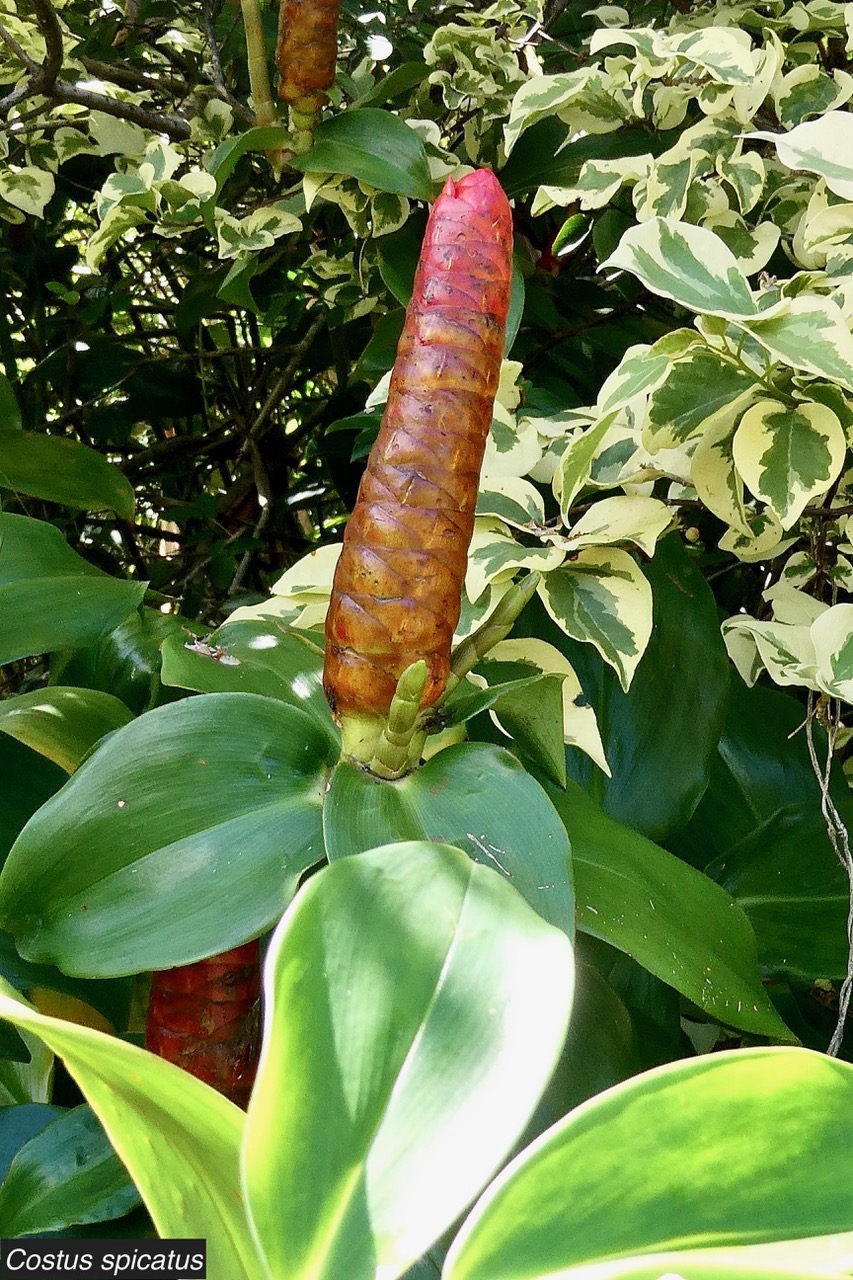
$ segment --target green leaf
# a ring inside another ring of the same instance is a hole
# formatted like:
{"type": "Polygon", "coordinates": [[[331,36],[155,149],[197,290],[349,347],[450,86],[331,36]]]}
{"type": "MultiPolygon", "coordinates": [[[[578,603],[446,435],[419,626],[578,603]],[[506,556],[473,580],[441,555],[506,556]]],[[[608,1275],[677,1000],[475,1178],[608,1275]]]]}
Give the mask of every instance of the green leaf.
{"type": "Polygon", "coordinates": [[[444,1280],[533,1280],[544,1275],[589,1276],[581,1267],[597,1263],[595,1277],[683,1275],[725,1276],[719,1261],[735,1263],[732,1275],[746,1280],[753,1255],[760,1275],[783,1269],[789,1248],[797,1258],[797,1241],[807,1242],[798,1256],[812,1267],[850,1245],[849,1199],[853,1189],[853,1066],[804,1049],[756,1048],[706,1056],[658,1068],[606,1092],[571,1114],[536,1145],[520,1155],[489,1188],[464,1225],[447,1258],[444,1280]],[[694,1272],[653,1256],[683,1252],[706,1267],[694,1272]],[[746,1246],[766,1246],[754,1256],[746,1246]],[[780,1245],[769,1257],[767,1246],[780,1245]],[[843,1240],[825,1240],[838,1232],[843,1240]]]}
{"type": "Polygon", "coordinates": [[[61,1057],[101,1122],[117,1154],[131,1174],[162,1238],[206,1237],[209,1251],[229,1280],[260,1280],[266,1272],[246,1224],[237,1165],[245,1118],[239,1108],[183,1070],[125,1042],[85,1027],[43,1016],[15,998],[13,992],[0,983],[0,1017],[33,1034],[61,1057]]]}
{"type": "Polygon", "coordinates": [[[0,487],[84,510],[111,509],[129,519],[133,517],[135,499],[132,487],[122,472],[95,450],[73,439],[21,431],[0,429],[0,487]]]}
{"type": "Polygon", "coordinates": [[[520,196],[544,184],[551,186],[574,186],[583,165],[588,160],[602,160],[661,153],[674,143],[673,131],[658,133],[640,127],[604,134],[588,134],[573,138],[571,129],[552,115],[527,129],[523,146],[515,148],[500,175],[502,185],[509,198],[520,196]]]}
{"type": "Polygon", "coordinates": [[[214,694],[169,705],[149,713],[116,732],[31,821],[17,841],[0,878],[0,914],[26,959],[53,962],[70,974],[101,977],[184,964],[243,943],[271,926],[293,894],[302,871],[322,857],[320,818],[328,740],[305,714],[278,701],[249,694],[214,694]]]}
{"type": "Polygon", "coordinates": [[[242,156],[248,152],[261,152],[267,150],[278,150],[284,148],[290,140],[289,131],[283,126],[254,127],[241,134],[227,138],[218,145],[207,163],[208,170],[217,179],[217,191],[221,191],[242,156]]]}
{"type": "Polygon", "coordinates": [[[391,235],[381,237],[377,243],[377,255],[380,274],[384,283],[395,299],[403,307],[407,306],[412,294],[414,277],[421,250],[425,227],[425,220],[422,215],[415,214],[406,221],[402,228],[391,235]]]}
{"type": "MultiPolygon", "coordinates": [[[[813,801],[784,806],[707,867],[707,874],[717,880],[747,913],[756,935],[761,964],[771,972],[808,978],[842,978],[846,974],[848,958],[847,919],[849,907],[849,885],[845,873],[834,852],[817,804],[813,801]]],[[[841,810],[850,825],[851,808],[849,801],[841,810]]]]}
{"type": "Polygon", "coordinates": [[[107,692],[123,701],[132,712],[139,714],[151,707],[160,693],[161,645],[172,632],[184,630],[186,620],[171,614],[165,615],[152,608],[145,607],[134,611],[95,645],[54,659],[51,670],[52,679],[67,687],[71,685],[107,692]]]}
{"type": "Polygon", "coordinates": [[[336,768],[322,814],[327,853],[331,861],[397,840],[433,840],[458,846],[476,861],[501,871],[544,919],[571,934],[573,926],[573,901],[568,843],[563,826],[540,786],[507,751],[483,744],[463,744],[445,749],[414,772],[394,782],[381,781],[345,761],[336,768]]]}
{"type": "Polygon", "coordinates": [[[708,229],[685,223],[674,223],[662,218],[653,218],[628,229],[614,252],[599,270],[618,268],[632,272],[652,292],[671,299],[693,311],[727,317],[755,316],[758,309],[746,278],[740,269],[734,256],[720,238],[708,229]]]}
{"type": "Polygon", "coordinates": [[[846,454],[846,443],[843,428],[833,411],[818,402],[801,403],[793,407],[762,399],[745,412],[734,437],[733,454],[738,471],[753,494],[767,503],[785,530],[794,525],[809,502],[826,492],[843,467],[846,454]]]}
{"type": "Polygon", "coordinates": [[[279,699],[306,712],[327,737],[331,748],[339,747],[340,735],[333,722],[322,684],[323,657],[301,632],[281,626],[273,619],[227,622],[216,632],[203,641],[181,630],[167,637],[162,646],[162,683],[207,693],[220,692],[255,693],[279,699]]]}
{"type": "Polygon", "coordinates": [[[786,1040],[794,1039],[772,1005],[760,981],[755,939],[746,915],[715,882],[642,836],[608,817],[577,785],[569,781],[567,791],[546,788],[565,825],[572,843],[578,927],[631,956],[650,972],[699,1006],[709,1018],[751,1033],[786,1040]]]}
{"type": "Polygon", "coordinates": [[[433,187],[424,146],[417,134],[398,117],[373,107],[339,114],[321,122],[314,133],[314,143],[311,149],[292,162],[301,171],[349,175],[380,190],[428,201],[433,197],[433,187]]]}
{"type": "Polygon", "coordinates": [[[738,320],[738,324],[755,338],[775,359],[792,368],[835,380],[848,390],[853,390],[853,339],[844,312],[832,298],[802,295],[785,301],[773,314],[747,321],[738,320]]]}
{"type": "Polygon", "coordinates": [[[676,448],[703,430],[706,424],[718,414],[729,412],[739,402],[745,403],[756,390],[755,378],[708,347],[698,347],[689,351],[684,358],[672,363],[665,381],[653,391],[649,399],[643,433],[643,444],[651,454],[663,449],[676,448]]]}
{"type": "Polygon", "coordinates": [[[244,1164],[249,1212],[272,1273],[283,1278],[370,1280],[376,1275],[398,1277],[445,1230],[504,1159],[524,1126],[559,1054],[568,1021],[572,982],[572,950],[564,934],[546,925],[499,875],[448,846],[411,842],[382,848],[334,864],[310,880],[286,915],[272,945],[266,967],[267,1013],[263,1055],[247,1118],[244,1164]],[[271,1134],[287,1135],[286,1141],[270,1141],[271,1134]]]}
{"type": "Polygon", "coordinates": [[[2,782],[0,789],[0,864],[4,860],[14,841],[29,819],[65,782],[66,776],[57,765],[39,755],[29,747],[4,734],[0,734],[0,775],[2,782]]]}
{"type": "Polygon", "coordinates": [[[571,509],[575,498],[589,481],[593,461],[605,436],[617,417],[618,410],[611,410],[570,442],[560,461],[555,479],[555,490],[558,494],[564,524],[571,524],[571,509]]]}
{"type": "Polygon", "coordinates": [[[485,688],[477,688],[467,680],[459,684],[437,710],[436,718],[440,727],[445,728],[464,723],[495,705],[506,693],[518,691],[538,682],[543,678],[540,672],[513,679],[497,682],[485,688]]]}
{"type": "Polygon", "coordinates": [[[13,429],[19,430],[22,425],[21,415],[14,388],[9,380],[4,374],[0,373],[0,432],[13,429]]]}
{"type": "Polygon", "coordinates": [[[378,80],[376,84],[353,103],[353,109],[382,104],[402,95],[423,82],[429,74],[429,69],[423,61],[412,61],[403,63],[378,80]]]}
{"type": "Polygon", "coordinates": [[[86,755],[104,735],[123,726],[132,719],[131,713],[119,699],[101,691],[54,686],[9,698],[0,704],[0,731],[24,743],[71,774],[86,755]]]}
{"type": "Polygon", "coordinates": [[[848,111],[828,111],[817,119],[806,121],[784,134],[775,134],[765,131],[757,131],[744,136],[774,143],[781,162],[790,168],[817,174],[824,178],[830,191],[845,200],[853,200],[853,179],[850,167],[850,156],[853,149],[853,119],[848,111]]]}
{"type": "Polygon", "coordinates": [[[648,642],[652,627],[652,592],[647,580],[632,557],[623,550],[596,547],[582,550],[562,567],[544,575],[538,589],[547,610],[558,626],[575,639],[592,644],[617,673],[623,688],[627,691],[648,642]]]}
{"type": "MultiPolygon", "coordinates": [[[[19,1104],[0,1108],[0,1190],[13,1158],[26,1143],[55,1119],[64,1114],[64,1108],[46,1104],[19,1104]]],[[[5,1028],[14,1031],[7,1024],[3,1024],[5,1028]]]]}
{"type": "Polygon", "coordinates": [[[114,580],[82,559],[67,545],[58,529],[37,520],[18,515],[0,514],[0,615],[4,618],[0,643],[0,665],[29,655],[92,644],[121,621],[143,598],[146,584],[114,580]]]}
{"type": "Polygon", "coordinates": [[[725,714],[730,667],[721,635],[715,598],[676,534],[663,539],[645,571],[653,592],[654,628],[628,694],[623,691],[616,675],[590,646],[571,642],[530,608],[520,621],[559,647],[577,672],[587,699],[593,706],[612,775],[610,779],[576,753],[568,754],[569,774],[595,796],[607,813],[660,843],[686,823],[705,790],[725,714]]]}
{"type": "Polygon", "coordinates": [[[82,1105],[62,1114],[19,1150],[0,1189],[0,1218],[8,1238],[61,1230],[70,1225],[102,1222],[123,1216],[139,1203],[139,1194],[89,1106],[82,1105]]]}
{"type": "MultiPolygon", "coordinates": [[[[494,712],[501,725],[510,735],[521,754],[547,777],[561,787],[566,783],[566,755],[564,742],[562,680],[556,676],[544,675],[531,687],[510,690],[494,703],[494,712]]],[[[485,662],[478,669],[492,683],[496,683],[494,677],[506,680],[508,675],[523,673],[526,667],[521,663],[485,662]]]]}

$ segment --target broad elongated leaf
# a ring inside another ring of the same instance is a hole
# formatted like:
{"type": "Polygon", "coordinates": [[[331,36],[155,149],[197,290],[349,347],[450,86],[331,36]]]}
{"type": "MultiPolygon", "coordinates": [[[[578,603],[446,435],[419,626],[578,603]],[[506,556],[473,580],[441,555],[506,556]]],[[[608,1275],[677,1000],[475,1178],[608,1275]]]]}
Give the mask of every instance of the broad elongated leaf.
{"type": "Polygon", "coordinates": [[[562,823],[541,787],[508,752],[482,744],[465,744],[445,749],[414,772],[394,782],[381,781],[345,761],[336,768],[322,814],[328,858],[334,860],[397,840],[432,840],[458,846],[476,861],[503,873],[543,918],[572,934],[574,914],[569,845],[562,823]]]}
{"type": "Polygon", "coordinates": [[[162,695],[160,676],[161,668],[161,645],[174,631],[183,632],[186,621],[174,615],[165,615],[152,608],[145,607],[134,611],[96,644],[69,654],[61,654],[52,665],[52,677],[58,684],[79,686],[104,691],[122,700],[130,710],[138,714],[151,708],[162,695]]]}
{"type": "MultiPolygon", "coordinates": [[[[849,886],[845,873],[834,852],[816,801],[784,806],[707,867],[707,874],[717,880],[745,911],[755,931],[761,964],[774,973],[787,973],[811,979],[843,977],[847,969],[848,944],[846,923],[849,907],[849,886]]],[[[852,815],[849,802],[843,811],[848,823],[852,815]]]]}
{"type": "Polygon", "coordinates": [[[816,402],[799,404],[795,408],[763,399],[752,406],[744,415],[734,437],[733,454],[737,468],[750,490],[769,505],[785,530],[796,522],[808,502],[825,492],[844,466],[846,451],[844,431],[837,417],[829,408],[816,402]]]}
{"type": "Polygon", "coordinates": [[[455,1241],[445,1267],[445,1280],[530,1280],[547,1275],[607,1280],[621,1276],[658,1277],[665,1273],[655,1255],[698,1252],[700,1270],[682,1274],[708,1277],[728,1274],[716,1264],[728,1260],[735,1276],[749,1276],[751,1259],[772,1276],[774,1266],[783,1272],[787,1247],[808,1269],[850,1253],[850,1199],[853,1189],[853,1066],[804,1049],[761,1048],[711,1055],[658,1068],[610,1090],[575,1111],[508,1167],[483,1196],[455,1241]]]}
{"type": "Polygon", "coordinates": [[[305,711],[325,733],[334,748],[339,742],[339,733],[333,722],[322,684],[323,656],[304,634],[281,626],[273,619],[228,622],[204,642],[180,630],[169,636],[162,646],[163,665],[161,675],[163,683],[206,692],[249,692],[277,698],[305,711]]]}
{"type": "Polygon", "coordinates": [[[84,976],[108,976],[187,963],[244,942],[272,925],[292,896],[300,873],[322,856],[320,816],[328,741],[304,713],[271,699],[249,694],[214,694],[157,709],[118,731],[33,818],[19,838],[0,877],[0,913],[25,958],[55,963],[66,972],[84,976]]]}
{"type": "Polygon", "coordinates": [[[63,1113],[32,1139],[18,1152],[0,1189],[0,1218],[8,1238],[59,1230],[71,1225],[100,1222],[123,1216],[139,1203],[139,1194],[90,1108],[84,1105],[63,1113]]]}
{"type": "MultiPolygon", "coordinates": [[[[64,1108],[48,1104],[23,1104],[0,1108],[0,1188],[13,1158],[22,1147],[54,1120],[64,1114],[64,1108]]],[[[6,1029],[13,1031],[9,1024],[3,1024],[6,1029]]]]}
{"type": "Polygon", "coordinates": [[[372,107],[340,114],[322,122],[315,131],[312,148],[292,163],[305,172],[346,174],[379,189],[422,200],[430,200],[434,192],[425,151],[419,136],[398,117],[372,107]]]}
{"type": "Polygon", "coordinates": [[[272,945],[266,968],[267,1012],[263,1055],[247,1121],[244,1166],[249,1211],[272,1273],[280,1280],[368,1280],[398,1277],[444,1231],[506,1155],[525,1124],[560,1052],[571,1004],[572,956],[566,935],[544,924],[508,882],[454,848],[411,841],[336,862],[311,880],[288,911],[272,945]],[[287,1141],[270,1141],[271,1133],[287,1134],[287,1141]]]}
{"type": "Polygon", "coordinates": [[[92,644],[115,626],[143,600],[145,584],[114,580],[76,555],[53,526],[24,516],[0,514],[0,614],[4,621],[0,637],[0,665],[29,655],[92,644]]]}
{"type": "Polygon", "coordinates": [[[0,775],[2,782],[0,789],[0,864],[4,860],[10,848],[30,817],[62,786],[67,777],[59,767],[27,746],[4,734],[0,734],[0,775]]]}
{"type": "Polygon", "coordinates": [[[119,699],[101,691],[55,686],[9,698],[0,704],[0,731],[25,744],[70,773],[74,771],[84,757],[103,736],[127,724],[132,718],[131,712],[119,699]]]}
{"type": "Polygon", "coordinates": [[[730,250],[713,231],[686,223],[673,223],[664,218],[653,218],[629,228],[623,236],[617,248],[600,269],[617,268],[630,271],[652,292],[671,299],[696,312],[729,317],[755,316],[758,309],[747,280],[730,250]]]}
{"type": "MultiPolygon", "coordinates": [[[[686,823],[707,786],[712,757],[723,725],[729,676],[727,659],[713,595],[675,534],[660,542],[653,560],[643,568],[653,591],[654,625],[651,637],[627,695],[613,672],[589,646],[569,642],[550,628],[546,637],[566,654],[578,674],[586,697],[594,708],[611,774],[609,778],[575,752],[568,755],[569,775],[582,784],[612,816],[659,842],[686,823]]],[[[520,622],[537,631],[545,627],[529,609],[520,622]]]]}
{"type": "Polygon", "coordinates": [[[581,789],[570,782],[565,793],[549,785],[547,791],[564,821],[572,843],[578,927],[630,955],[653,974],[699,1005],[712,1018],[754,1033],[789,1040],[794,1038],[776,1013],[760,981],[755,939],[745,914],[718,885],[671,854],[605,815],[581,789]]]}
{"type": "Polygon", "coordinates": [[[0,431],[11,429],[21,430],[22,424],[20,411],[14,389],[5,374],[0,374],[0,431]]]}
{"type": "Polygon", "coordinates": [[[647,580],[631,555],[618,549],[596,547],[582,550],[568,563],[544,576],[538,589],[547,610],[558,626],[574,639],[592,644],[617,673],[623,689],[627,691],[648,642],[652,628],[652,592],[647,580]]]}
{"type": "Polygon", "coordinates": [[[0,429],[0,487],[86,510],[113,509],[120,515],[131,518],[134,510],[134,495],[132,487],[122,472],[95,450],[73,439],[36,433],[0,429]]]}
{"type": "Polygon", "coordinates": [[[217,182],[217,191],[221,189],[244,154],[268,150],[278,150],[286,146],[289,140],[288,130],[282,124],[252,128],[241,134],[227,138],[218,145],[207,163],[208,171],[213,174],[217,182]]]}
{"type": "Polygon", "coordinates": [[[262,1280],[267,1273],[246,1224],[239,1183],[238,1156],[245,1118],[240,1110],[218,1093],[179,1068],[125,1042],[90,1029],[43,1016],[19,1000],[5,984],[0,984],[0,1016],[35,1036],[61,1057],[101,1122],[113,1146],[133,1178],[161,1236],[166,1237],[206,1237],[209,1253],[231,1280],[262,1280]]]}

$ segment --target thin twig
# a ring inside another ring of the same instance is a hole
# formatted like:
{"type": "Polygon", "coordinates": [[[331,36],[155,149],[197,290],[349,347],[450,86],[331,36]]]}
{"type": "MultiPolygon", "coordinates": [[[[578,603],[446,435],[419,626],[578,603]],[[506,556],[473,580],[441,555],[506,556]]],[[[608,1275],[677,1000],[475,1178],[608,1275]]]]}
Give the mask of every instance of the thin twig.
{"type": "Polygon", "coordinates": [[[808,713],[806,721],[806,736],[811,764],[819,784],[821,795],[821,810],[833,849],[848,877],[850,892],[847,922],[848,954],[847,971],[840,990],[837,1022],[827,1052],[831,1056],[837,1056],[842,1044],[849,1005],[853,991],[853,858],[851,854],[849,833],[829,793],[830,778],[836,740],[840,724],[840,708],[837,702],[829,702],[826,723],[828,740],[825,764],[821,765],[816,750],[813,726],[817,708],[814,692],[810,691],[808,698],[808,713]]]}

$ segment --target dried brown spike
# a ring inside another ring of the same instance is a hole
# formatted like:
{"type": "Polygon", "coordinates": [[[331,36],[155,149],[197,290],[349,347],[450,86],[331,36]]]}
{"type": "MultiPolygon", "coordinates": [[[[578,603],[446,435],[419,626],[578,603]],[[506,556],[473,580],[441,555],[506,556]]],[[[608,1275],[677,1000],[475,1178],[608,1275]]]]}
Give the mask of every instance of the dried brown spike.
{"type": "Polygon", "coordinates": [[[326,101],[326,91],[334,83],[337,52],[337,35],[340,0],[281,0],[279,15],[279,29],[275,60],[279,75],[278,95],[280,99],[299,106],[305,114],[320,110],[326,101]]]}
{"type": "Polygon", "coordinates": [[[452,638],[458,619],[479,484],[479,476],[499,380],[511,286],[512,228],[509,204],[494,174],[482,169],[456,181],[449,179],[429,218],[380,431],[369,457],[336,572],[326,627],[325,691],[336,716],[380,716],[387,713],[400,675],[411,663],[423,658],[429,669],[423,707],[439,699],[448,679],[452,638]]]}

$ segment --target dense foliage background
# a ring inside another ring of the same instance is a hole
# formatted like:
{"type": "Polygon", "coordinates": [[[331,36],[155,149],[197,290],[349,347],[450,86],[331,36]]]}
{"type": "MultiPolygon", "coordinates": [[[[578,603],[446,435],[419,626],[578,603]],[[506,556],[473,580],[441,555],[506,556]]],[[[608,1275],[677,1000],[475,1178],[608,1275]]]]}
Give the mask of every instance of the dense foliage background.
{"type": "Polygon", "coordinates": [[[0,1216],[6,1233],[180,1234],[187,1221],[221,1250],[222,1277],[403,1274],[439,1275],[446,1250],[435,1245],[514,1148],[613,1085],[484,1201],[444,1263],[447,1278],[539,1275],[600,1262],[608,1275],[780,1275],[851,1271],[847,1068],[780,1044],[853,1058],[844,1030],[851,981],[849,741],[853,732],[853,557],[850,452],[853,435],[853,7],[828,0],[611,5],[517,2],[342,6],[336,83],[313,139],[292,134],[249,62],[272,64],[278,12],[255,4],[0,0],[0,720],[0,974],[5,981],[0,1053],[0,1216]],[[510,332],[486,460],[458,641],[468,637],[530,572],[542,574],[534,600],[433,721],[425,765],[399,782],[380,784],[345,762],[320,688],[322,627],[340,535],[379,421],[429,205],[448,175],[490,166],[514,204],[515,256],[510,332]],[[154,1059],[125,1058],[140,1037],[149,971],[193,962],[271,930],[296,894],[268,964],[266,1056],[250,1118],[154,1059]],[[333,1139],[341,1140],[340,1169],[361,1168],[369,1211],[309,1155],[333,1139]],[[398,1034],[425,1056],[416,1104],[387,1045],[398,1034]],[[456,958],[440,919],[470,938],[470,911],[482,940],[456,958]],[[567,939],[573,939],[577,992],[568,1036],[567,939]],[[446,961],[451,1012],[429,1019],[446,961]],[[665,1136],[649,1151],[645,1103],[660,1090],[654,1122],[665,1136]],[[356,1035],[347,1010],[389,1007],[388,1024],[366,1013],[356,1035]],[[485,1007],[505,1010],[505,1033],[486,1033],[485,1007]],[[231,1201],[240,1176],[255,1234],[231,1201]],[[178,1151],[206,1150],[201,1181],[178,1151]],[[177,1217],[164,1168],[192,1208],[177,1217]],[[588,1207],[588,1186],[608,1184],[611,1197],[588,1207]],[[373,984],[400,964],[400,989],[373,984]],[[399,1115],[379,1105],[400,1087],[399,1115]],[[459,1043],[475,1046],[450,1073],[459,1043]]]}

